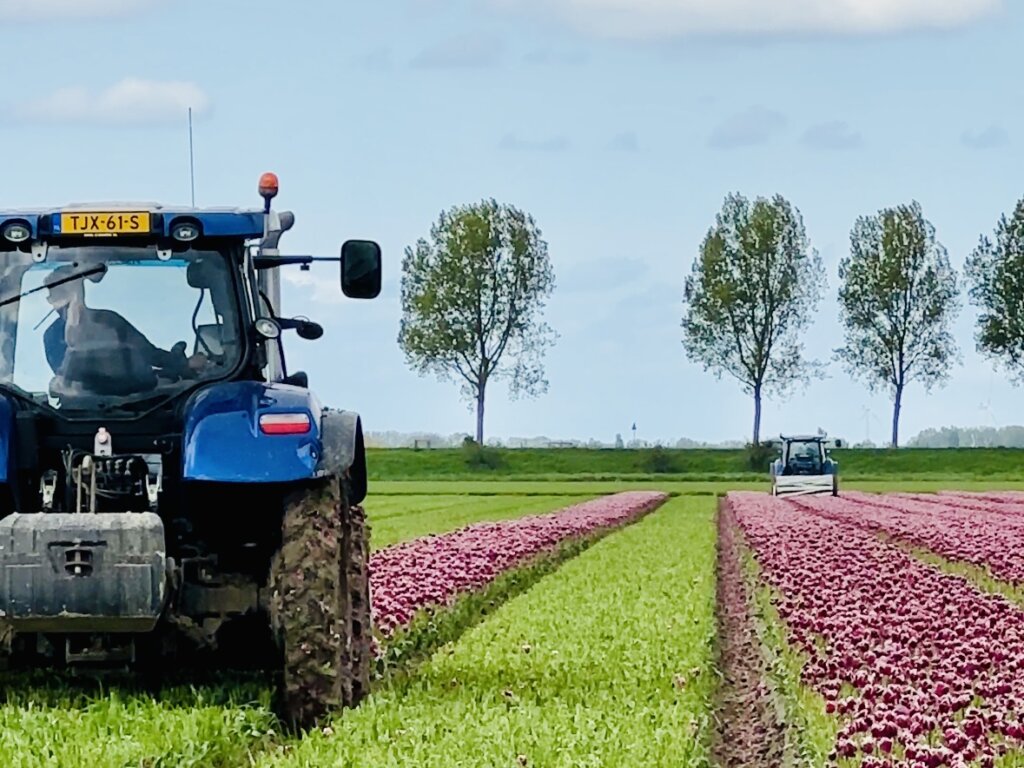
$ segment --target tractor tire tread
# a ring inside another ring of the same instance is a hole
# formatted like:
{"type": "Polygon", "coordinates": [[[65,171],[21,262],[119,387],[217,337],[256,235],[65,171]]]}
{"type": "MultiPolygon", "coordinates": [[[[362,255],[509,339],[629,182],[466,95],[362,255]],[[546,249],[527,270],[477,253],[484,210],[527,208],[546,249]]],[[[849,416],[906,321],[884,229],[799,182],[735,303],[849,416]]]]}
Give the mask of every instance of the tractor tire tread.
{"type": "Polygon", "coordinates": [[[364,634],[369,638],[368,544],[363,510],[348,504],[345,478],[332,477],[315,481],[288,496],[284,505],[281,546],[272,559],[270,574],[270,623],[280,654],[278,693],[279,709],[286,723],[296,729],[309,729],[334,710],[356,704],[367,690],[371,659],[362,652],[364,634]]]}

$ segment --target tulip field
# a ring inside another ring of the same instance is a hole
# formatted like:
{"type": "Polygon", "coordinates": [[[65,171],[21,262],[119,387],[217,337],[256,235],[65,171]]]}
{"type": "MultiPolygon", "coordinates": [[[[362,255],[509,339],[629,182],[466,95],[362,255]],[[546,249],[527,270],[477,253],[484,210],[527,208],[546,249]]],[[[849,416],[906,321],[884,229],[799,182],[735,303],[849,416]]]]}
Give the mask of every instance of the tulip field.
{"type": "Polygon", "coordinates": [[[1024,613],[1016,592],[1024,575],[1024,500],[1017,494],[998,494],[874,495],[849,492],[841,496],[778,499],[765,494],[741,492],[726,495],[722,524],[743,540],[735,553],[752,574],[746,598],[769,609],[752,615],[752,624],[772,625],[787,645],[779,657],[799,661],[763,671],[788,716],[775,720],[773,738],[796,759],[804,758],[809,765],[906,766],[1024,765],[1024,613]]]}
{"type": "Polygon", "coordinates": [[[759,491],[637,484],[616,489],[592,483],[448,484],[439,492],[427,483],[367,499],[371,533],[371,598],[377,658],[372,694],[357,708],[340,712],[309,733],[289,733],[273,717],[269,682],[258,674],[174,675],[161,690],[146,690],[131,682],[71,678],[57,673],[0,673],[0,766],[510,766],[823,766],[881,768],[1024,766],[1024,491],[949,490],[924,493],[843,490],[839,496],[774,497],[759,491]]]}

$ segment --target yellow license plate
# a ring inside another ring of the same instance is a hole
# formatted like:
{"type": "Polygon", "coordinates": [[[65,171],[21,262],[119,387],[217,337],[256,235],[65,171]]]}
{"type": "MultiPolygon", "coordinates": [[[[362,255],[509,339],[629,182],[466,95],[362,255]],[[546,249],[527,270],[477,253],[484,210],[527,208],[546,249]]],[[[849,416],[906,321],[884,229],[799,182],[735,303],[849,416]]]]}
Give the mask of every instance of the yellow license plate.
{"type": "Polygon", "coordinates": [[[150,212],[87,212],[61,213],[61,233],[67,235],[103,235],[146,234],[150,232],[150,212]]]}

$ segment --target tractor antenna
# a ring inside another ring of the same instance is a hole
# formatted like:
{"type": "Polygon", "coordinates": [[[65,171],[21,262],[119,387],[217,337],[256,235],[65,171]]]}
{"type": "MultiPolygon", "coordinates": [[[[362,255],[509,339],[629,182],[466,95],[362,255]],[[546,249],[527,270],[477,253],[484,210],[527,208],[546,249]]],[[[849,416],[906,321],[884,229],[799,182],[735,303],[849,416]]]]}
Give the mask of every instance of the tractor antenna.
{"type": "Polygon", "coordinates": [[[191,192],[191,206],[195,208],[195,187],[194,164],[193,139],[192,120],[192,108],[188,107],[188,125],[189,147],[190,180],[191,192]]]}

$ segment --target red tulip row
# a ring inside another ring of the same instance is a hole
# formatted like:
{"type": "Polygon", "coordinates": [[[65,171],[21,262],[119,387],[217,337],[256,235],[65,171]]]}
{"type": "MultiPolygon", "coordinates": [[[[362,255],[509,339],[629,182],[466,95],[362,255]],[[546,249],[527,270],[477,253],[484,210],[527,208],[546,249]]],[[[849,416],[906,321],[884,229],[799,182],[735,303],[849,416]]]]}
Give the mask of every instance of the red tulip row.
{"type": "MultiPolygon", "coordinates": [[[[768,583],[779,592],[778,614],[786,623],[790,641],[809,658],[801,676],[826,700],[826,711],[839,718],[840,730],[830,762],[876,768],[992,765],[1001,754],[1024,747],[1024,613],[1002,598],[981,593],[962,578],[945,573],[884,542],[864,526],[852,524],[847,514],[829,515],[814,512],[799,504],[758,493],[731,493],[727,499],[768,583]]],[[[838,498],[828,503],[838,507],[850,504],[838,498]]]]}
{"type": "Polygon", "coordinates": [[[963,561],[988,570],[993,577],[1014,585],[1024,584],[1024,517],[922,501],[848,492],[841,498],[799,497],[793,499],[793,503],[829,518],[850,523],[874,531],[885,532],[913,545],[921,547],[950,560],[963,561]]]}
{"type": "Polygon", "coordinates": [[[935,495],[943,497],[966,499],[976,499],[1007,503],[1024,504],[1024,491],[1008,491],[994,492],[990,491],[982,492],[956,491],[940,491],[935,495]]]}
{"type": "MultiPolygon", "coordinates": [[[[906,497],[918,500],[929,500],[933,503],[949,506],[1005,515],[1013,518],[1024,519],[1024,498],[1019,498],[1007,495],[991,493],[987,494],[970,494],[963,492],[941,492],[936,494],[907,494],[906,497]]],[[[905,494],[893,494],[901,497],[905,494]]]]}
{"type": "Polygon", "coordinates": [[[372,616],[375,626],[386,636],[409,623],[421,609],[449,604],[462,594],[483,588],[504,572],[521,566],[538,555],[553,550],[566,541],[629,523],[662,504],[669,496],[660,492],[625,492],[584,502],[553,513],[526,517],[499,522],[475,524],[446,534],[429,536],[389,547],[372,554],[370,565],[372,616]]]}
{"type": "Polygon", "coordinates": [[[962,519],[981,520],[987,525],[1009,525],[1024,526],[1024,517],[1021,513],[1021,508],[1008,503],[1001,503],[984,499],[969,499],[961,497],[942,496],[935,494],[917,494],[897,493],[880,495],[849,491],[842,495],[847,500],[883,507],[901,512],[931,516],[943,514],[962,519]]]}

